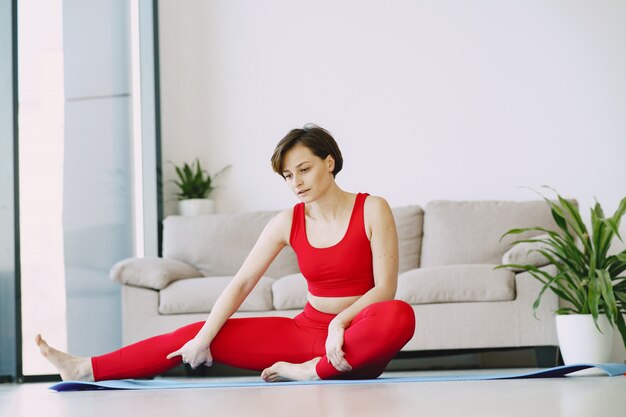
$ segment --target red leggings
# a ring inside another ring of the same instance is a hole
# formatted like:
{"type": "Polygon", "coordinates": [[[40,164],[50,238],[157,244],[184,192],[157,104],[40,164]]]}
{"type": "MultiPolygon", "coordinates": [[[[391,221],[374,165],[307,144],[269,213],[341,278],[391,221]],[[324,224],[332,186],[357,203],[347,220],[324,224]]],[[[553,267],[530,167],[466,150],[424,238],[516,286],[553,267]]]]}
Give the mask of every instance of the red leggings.
{"type": "MultiPolygon", "coordinates": [[[[293,319],[282,317],[242,318],[232,318],[227,321],[211,343],[210,348],[214,361],[238,368],[261,371],[279,361],[302,363],[317,357],[322,357],[315,368],[320,379],[368,379],[378,377],[392,359],[413,336],[415,327],[415,319],[413,309],[405,302],[395,300],[372,304],[361,311],[353,320],[344,335],[344,349],[346,361],[352,366],[352,371],[345,373],[338,372],[328,361],[325,354],[325,345],[328,325],[335,315],[319,312],[309,304],[305,305],[304,311],[293,319]]],[[[198,322],[183,327],[173,332],[144,340],[104,355],[91,358],[95,381],[114,379],[150,377],[160,374],[180,364],[181,356],[166,360],[168,354],[177,350],[198,333],[205,322],[198,322]]]]}

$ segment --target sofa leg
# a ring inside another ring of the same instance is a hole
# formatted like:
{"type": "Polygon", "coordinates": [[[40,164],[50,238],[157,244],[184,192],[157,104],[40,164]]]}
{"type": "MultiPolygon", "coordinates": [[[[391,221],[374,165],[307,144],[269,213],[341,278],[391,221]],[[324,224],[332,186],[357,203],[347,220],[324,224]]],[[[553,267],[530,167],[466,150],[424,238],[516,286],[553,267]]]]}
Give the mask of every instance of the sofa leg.
{"type": "Polygon", "coordinates": [[[542,368],[558,366],[563,364],[559,348],[555,346],[539,346],[535,348],[535,352],[537,367],[542,368]]]}

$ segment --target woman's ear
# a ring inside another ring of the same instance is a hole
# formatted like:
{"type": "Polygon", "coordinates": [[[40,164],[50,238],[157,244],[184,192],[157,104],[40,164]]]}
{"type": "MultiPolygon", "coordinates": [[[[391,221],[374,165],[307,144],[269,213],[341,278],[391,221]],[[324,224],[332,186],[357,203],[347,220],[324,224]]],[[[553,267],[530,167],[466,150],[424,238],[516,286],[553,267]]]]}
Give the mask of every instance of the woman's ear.
{"type": "Polygon", "coordinates": [[[335,161],[333,157],[329,154],[326,158],[326,162],[330,173],[333,173],[335,166],[335,161]]]}

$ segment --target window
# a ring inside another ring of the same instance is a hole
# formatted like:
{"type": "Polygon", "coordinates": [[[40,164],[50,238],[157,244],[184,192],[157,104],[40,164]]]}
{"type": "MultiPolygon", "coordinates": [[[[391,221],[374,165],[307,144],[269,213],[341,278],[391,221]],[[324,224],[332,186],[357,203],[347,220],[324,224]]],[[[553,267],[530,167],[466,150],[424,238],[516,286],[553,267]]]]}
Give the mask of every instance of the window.
{"type": "Polygon", "coordinates": [[[20,244],[21,272],[22,370],[24,375],[49,374],[56,373],[53,367],[41,357],[33,342],[35,335],[40,332],[57,347],[67,350],[67,332],[62,212],[63,206],[64,116],[64,107],[62,0],[32,0],[18,2],[18,74],[19,128],[20,244]]]}

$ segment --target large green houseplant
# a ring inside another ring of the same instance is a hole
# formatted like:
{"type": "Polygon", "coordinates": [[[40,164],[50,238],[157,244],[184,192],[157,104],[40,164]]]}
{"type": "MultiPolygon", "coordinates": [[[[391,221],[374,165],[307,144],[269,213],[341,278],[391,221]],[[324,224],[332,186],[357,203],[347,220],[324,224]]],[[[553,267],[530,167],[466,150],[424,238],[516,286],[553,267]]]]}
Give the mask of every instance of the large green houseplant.
{"type": "Polygon", "coordinates": [[[215,181],[218,176],[230,167],[230,164],[212,176],[202,167],[200,162],[197,157],[191,164],[185,162],[180,166],[173,164],[178,178],[172,181],[178,186],[177,197],[179,201],[179,211],[183,214],[187,214],[191,215],[198,214],[209,214],[213,212],[213,203],[210,197],[215,187],[215,181]]]}
{"type": "Polygon", "coordinates": [[[557,270],[553,275],[533,265],[525,264],[506,264],[499,268],[513,268],[528,272],[543,284],[538,296],[533,305],[534,312],[539,305],[543,294],[549,289],[570,305],[557,310],[556,314],[572,314],[591,315],[598,330],[598,317],[604,314],[612,326],[618,329],[626,347],[626,325],[623,318],[626,309],[626,250],[613,254],[608,253],[615,236],[622,240],[619,231],[620,220],[626,211],[626,198],[622,199],[617,209],[612,217],[606,217],[601,206],[597,201],[590,211],[590,229],[586,226],[577,206],[563,197],[553,190],[557,197],[554,201],[539,193],[550,208],[558,230],[552,230],[541,227],[518,228],[507,231],[503,236],[516,235],[526,232],[544,232],[541,236],[529,239],[516,240],[513,244],[530,243],[538,245],[534,250],[538,252],[557,270]]]}

